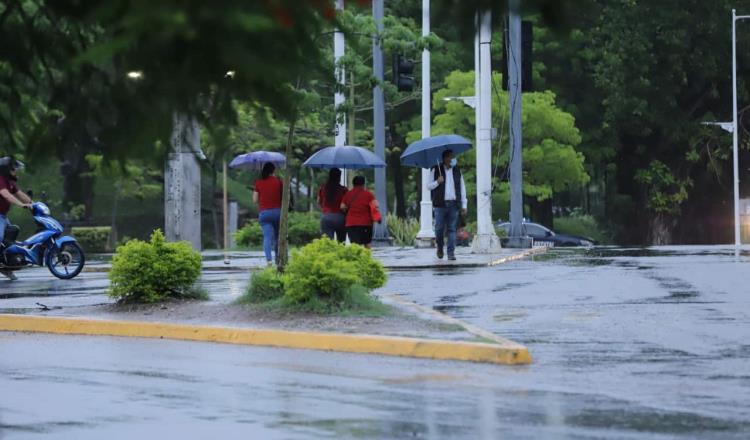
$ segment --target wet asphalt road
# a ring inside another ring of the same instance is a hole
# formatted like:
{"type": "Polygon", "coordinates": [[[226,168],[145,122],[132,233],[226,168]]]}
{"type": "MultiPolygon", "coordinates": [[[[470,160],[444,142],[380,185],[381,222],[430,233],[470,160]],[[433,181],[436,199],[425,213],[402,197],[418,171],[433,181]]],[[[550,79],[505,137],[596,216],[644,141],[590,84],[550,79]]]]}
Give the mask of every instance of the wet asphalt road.
{"type": "MultiPolygon", "coordinates": [[[[8,334],[0,334],[0,438],[125,438],[161,436],[245,438],[539,438],[750,439],[750,288],[745,281],[750,273],[750,257],[736,264],[726,248],[661,248],[657,250],[597,249],[590,251],[555,251],[546,256],[491,268],[395,271],[383,291],[394,292],[528,345],[536,361],[528,367],[509,367],[219,345],[187,342],[8,334]]],[[[50,280],[54,292],[43,300],[71,305],[107,301],[94,289],[81,293],[50,280]]],[[[227,274],[211,274],[205,282],[226,287],[217,300],[224,301],[241,292],[245,281],[227,274]]],[[[24,282],[15,287],[17,295],[0,300],[0,308],[21,311],[40,298],[23,296],[24,282]]],[[[102,274],[88,274],[81,286],[105,283],[102,274]]]]}

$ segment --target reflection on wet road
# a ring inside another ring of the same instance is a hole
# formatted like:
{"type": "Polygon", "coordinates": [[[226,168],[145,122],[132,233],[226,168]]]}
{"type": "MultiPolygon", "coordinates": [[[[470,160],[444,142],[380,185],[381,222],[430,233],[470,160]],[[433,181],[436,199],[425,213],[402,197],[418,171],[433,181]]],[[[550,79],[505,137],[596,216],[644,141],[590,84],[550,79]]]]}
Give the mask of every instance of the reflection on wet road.
{"type": "MultiPolygon", "coordinates": [[[[394,272],[383,292],[394,292],[528,345],[536,361],[531,366],[507,367],[196,343],[112,338],[88,338],[0,333],[0,438],[148,438],[153,436],[191,438],[432,438],[489,439],[505,438],[750,439],[750,290],[746,283],[750,262],[734,263],[729,248],[661,248],[657,249],[597,249],[586,251],[553,251],[544,256],[490,268],[451,268],[394,272]]],[[[63,307],[109,301],[100,292],[106,285],[104,274],[86,274],[79,290],[46,278],[48,298],[23,294],[46,295],[26,281],[0,301],[0,308],[29,309],[37,302],[63,307]]],[[[203,280],[216,294],[212,301],[230,301],[243,291],[248,274],[208,273],[203,280]]]]}

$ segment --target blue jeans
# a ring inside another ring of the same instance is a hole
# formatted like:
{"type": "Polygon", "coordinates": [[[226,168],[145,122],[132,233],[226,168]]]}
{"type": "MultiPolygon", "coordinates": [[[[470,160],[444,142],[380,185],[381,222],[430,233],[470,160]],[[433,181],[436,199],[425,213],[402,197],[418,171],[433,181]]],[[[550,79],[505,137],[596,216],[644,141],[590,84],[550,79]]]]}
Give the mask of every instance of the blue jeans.
{"type": "Polygon", "coordinates": [[[4,239],[5,231],[5,230],[10,224],[10,223],[6,216],[2,215],[0,215],[0,243],[1,245],[4,239]]]}
{"type": "Polygon", "coordinates": [[[454,201],[445,201],[445,207],[434,207],[436,244],[439,249],[443,249],[444,243],[444,235],[446,231],[448,236],[447,251],[448,255],[453,255],[455,250],[456,234],[459,210],[458,204],[454,201]]]}
{"type": "Polygon", "coordinates": [[[263,210],[259,214],[259,220],[263,233],[263,247],[266,258],[269,262],[273,261],[272,254],[272,250],[277,253],[278,251],[278,240],[280,215],[281,209],[279,208],[263,210]]]}

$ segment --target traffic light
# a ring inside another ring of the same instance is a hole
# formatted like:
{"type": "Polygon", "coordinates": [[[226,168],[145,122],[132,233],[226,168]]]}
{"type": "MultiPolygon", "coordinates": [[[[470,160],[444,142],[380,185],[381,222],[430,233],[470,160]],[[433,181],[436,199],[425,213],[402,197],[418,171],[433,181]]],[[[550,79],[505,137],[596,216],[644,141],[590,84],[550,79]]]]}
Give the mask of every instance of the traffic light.
{"type": "Polygon", "coordinates": [[[414,65],[414,60],[407,59],[398,54],[394,54],[393,56],[392,73],[393,71],[392,81],[396,86],[398,91],[402,92],[407,91],[413,91],[415,82],[413,77],[414,65]]]}
{"type": "MultiPolygon", "coordinates": [[[[521,41],[522,59],[521,73],[522,89],[524,92],[533,90],[533,76],[532,72],[533,58],[533,23],[530,21],[522,21],[522,43],[521,41]]],[[[508,44],[506,30],[505,37],[503,43],[503,54],[501,70],[502,72],[502,89],[508,91],[508,56],[507,52],[508,44]]],[[[506,21],[506,29],[507,31],[507,19],[506,21]]]]}

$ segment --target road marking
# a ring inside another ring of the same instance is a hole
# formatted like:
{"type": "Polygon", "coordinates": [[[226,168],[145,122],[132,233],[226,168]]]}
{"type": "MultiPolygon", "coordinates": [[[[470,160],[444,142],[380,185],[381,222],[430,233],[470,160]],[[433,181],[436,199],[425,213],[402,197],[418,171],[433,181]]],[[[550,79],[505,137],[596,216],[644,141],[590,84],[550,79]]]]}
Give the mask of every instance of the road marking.
{"type": "Polygon", "coordinates": [[[531,357],[526,347],[516,344],[498,344],[452,341],[359,334],[344,334],[274,330],[268,329],[235,328],[129,321],[121,321],[0,314],[0,331],[32,332],[77,335],[160,338],[286,348],[372,354],[433,359],[467,361],[510,365],[531,363],[531,357]]]}

